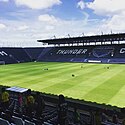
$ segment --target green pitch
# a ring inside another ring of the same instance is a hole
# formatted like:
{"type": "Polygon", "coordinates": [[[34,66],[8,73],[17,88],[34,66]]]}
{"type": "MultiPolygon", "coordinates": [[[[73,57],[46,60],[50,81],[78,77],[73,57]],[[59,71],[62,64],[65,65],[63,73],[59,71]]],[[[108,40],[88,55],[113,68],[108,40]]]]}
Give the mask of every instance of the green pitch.
{"type": "Polygon", "coordinates": [[[0,68],[0,84],[2,85],[13,86],[17,86],[26,88],[30,88],[30,89],[47,93],[50,93],[58,95],[59,94],[63,94],[66,96],[71,97],[77,99],[83,99],[85,100],[94,102],[110,104],[114,106],[125,107],[125,65],[123,64],[98,64],[76,63],[59,63],[39,62],[33,63],[12,64],[10,65],[1,65],[0,68]]]}

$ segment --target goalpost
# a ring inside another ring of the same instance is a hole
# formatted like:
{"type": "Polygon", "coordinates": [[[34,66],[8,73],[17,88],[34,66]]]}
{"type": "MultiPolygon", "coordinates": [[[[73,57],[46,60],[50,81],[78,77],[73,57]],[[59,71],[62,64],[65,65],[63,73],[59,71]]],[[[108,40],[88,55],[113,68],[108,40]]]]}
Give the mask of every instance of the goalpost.
{"type": "Polygon", "coordinates": [[[0,61],[0,65],[5,65],[5,61],[0,61]]]}

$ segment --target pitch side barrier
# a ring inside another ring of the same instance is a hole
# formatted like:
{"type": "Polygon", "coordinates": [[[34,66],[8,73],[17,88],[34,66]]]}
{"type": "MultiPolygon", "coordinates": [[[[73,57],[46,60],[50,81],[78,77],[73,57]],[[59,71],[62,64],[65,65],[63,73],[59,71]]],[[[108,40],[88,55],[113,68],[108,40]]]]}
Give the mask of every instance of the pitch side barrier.
{"type": "MultiPolygon", "coordinates": [[[[68,102],[69,107],[72,107],[77,106],[79,109],[84,110],[93,110],[107,108],[110,110],[115,110],[113,109],[118,110],[119,108],[114,106],[103,104],[99,104],[95,102],[87,101],[76,99],[66,97],[66,101],[68,102]]],[[[54,104],[58,104],[58,96],[49,94],[46,94],[44,93],[45,100],[47,101],[47,100],[54,104]]]]}
{"type": "MultiPolygon", "coordinates": [[[[81,115],[86,116],[90,118],[91,118],[91,114],[92,112],[101,111],[106,109],[106,112],[109,117],[113,117],[112,116],[115,110],[115,114],[116,114],[120,117],[118,118],[122,118],[122,112],[120,112],[124,110],[124,108],[117,107],[109,105],[104,104],[100,104],[93,102],[86,101],[82,100],[76,99],[65,97],[66,101],[68,104],[68,111],[73,113],[74,112],[74,108],[76,108],[76,106],[79,111],[81,115]]],[[[46,106],[52,107],[56,109],[56,108],[58,104],[58,97],[59,96],[50,94],[42,93],[41,94],[43,97],[45,101],[46,106]]],[[[0,91],[2,87],[5,87],[6,89],[10,94],[10,97],[12,100],[11,96],[12,96],[14,100],[18,98],[18,93],[20,93],[24,95],[23,93],[27,92],[28,89],[24,88],[16,87],[0,86],[0,91]]],[[[37,91],[32,91],[32,94],[35,98],[37,91]]]]}
{"type": "MultiPolygon", "coordinates": [[[[76,99],[65,97],[65,99],[68,104],[68,111],[73,112],[74,112],[74,108],[78,107],[77,108],[78,111],[79,109],[80,114],[84,116],[82,117],[86,116],[91,119],[91,113],[93,112],[100,111],[100,112],[105,110],[106,108],[106,111],[109,117],[112,117],[113,113],[114,115],[114,110],[115,112],[121,119],[122,115],[121,110],[124,110],[124,108],[117,107],[115,106],[107,105],[103,103],[104,104],[101,104],[94,102],[82,100],[76,99]]],[[[51,94],[41,93],[47,105],[51,106],[55,108],[57,108],[58,102],[58,96],[56,95],[51,94]]],[[[35,93],[37,92],[33,91],[34,95],[35,95],[35,93]]]]}
{"type": "MultiPolygon", "coordinates": [[[[82,100],[70,98],[69,97],[65,97],[66,100],[68,104],[69,108],[79,107],[77,108],[81,110],[92,111],[92,110],[94,111],[100,109],[107,109],[112,112],[113,110],[120,111],[121,108],[116,106],[108,105],[104,104],[106,103],[101,104],[94,102],[82,100]]],[[[28,89],[27,88],[23,88],[14,86],[13,87],[5,86],[0,85],[0,90],[4,87],[10,94],[10,96],[13,96],[14,92],[15,94],[22,93],[20,94],[27,92],[28,89]]],[[[53,106],[57,106],[58,104],[58,97],[57,95],[44,93],[41,92],[41,94],[43,97],[46,103],[47,102],[48,104],[52,104],[53,106]]],[[[37,91],[32,91],[33,96],[35,97],[37,91]]]]}

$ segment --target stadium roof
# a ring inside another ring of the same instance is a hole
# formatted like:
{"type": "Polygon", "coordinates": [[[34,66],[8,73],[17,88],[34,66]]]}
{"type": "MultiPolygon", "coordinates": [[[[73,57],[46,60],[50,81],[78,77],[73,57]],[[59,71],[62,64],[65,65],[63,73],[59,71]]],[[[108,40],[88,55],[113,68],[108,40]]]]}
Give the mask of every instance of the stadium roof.
{"type": "Polygon", "coordinates": [[[118,34],[108,34],[102,35],[88,36],[78,37],[64,38],[51,39],[41,40],[37,40],[37,42],[40,42],[50,44],[69,44],[80,43],[84,43],[97,42],[101,42],[112,41],[110,42],[115,41],[121,41],[125,40],[125,33],[120,33],[118,34]]]}

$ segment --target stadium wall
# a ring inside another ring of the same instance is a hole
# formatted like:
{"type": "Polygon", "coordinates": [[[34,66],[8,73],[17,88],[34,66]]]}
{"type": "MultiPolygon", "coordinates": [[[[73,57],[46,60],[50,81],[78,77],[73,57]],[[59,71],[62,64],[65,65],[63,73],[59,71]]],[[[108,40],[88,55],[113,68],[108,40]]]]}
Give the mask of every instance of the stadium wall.
{"type": "Polygon", "coordinates": [[[42,48],[44,47],[28,48],[8,48],[6,47],[0,48],[0,62],[5,62],[5,64],[9,64],[27,62],[37,61],[50,62],[80,62],[99,63],[125,63],[125,45],[105,45],[99,46],[99,45],[97,46],[76,46],[58,47],[50,47],[42,48]]]}
{"type": "Polygon", "coordinates": [[[42,51],[43,48],[19,48],[7,47],[4,47],[0,48],[0,62],[5,62],[5,64],[12,64],[16,63],[31,62],[37,60],[37,58],[42,51]]]}
{"type": "Polygon", "coordinates": [[[43,53],[45,54],[40,53],[42,54],[38,57],[37,61],[44,61],[65,62],[82,62],[105,63],[125,63],[125,46],[123,45],[104,45],[100,46],[80,46],[62,47],[52,47],[43,49],[43,53]]]}

